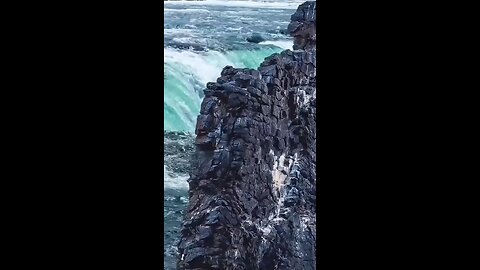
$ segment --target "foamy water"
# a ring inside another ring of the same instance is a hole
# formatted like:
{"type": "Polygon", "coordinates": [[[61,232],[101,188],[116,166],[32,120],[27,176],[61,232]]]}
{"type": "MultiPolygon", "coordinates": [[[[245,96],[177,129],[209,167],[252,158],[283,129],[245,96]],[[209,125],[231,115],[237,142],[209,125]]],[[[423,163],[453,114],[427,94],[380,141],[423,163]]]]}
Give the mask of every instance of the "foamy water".
{"type": "Polygon", "coordinates": [[[270,45],[264,45],[263,49],[249,50],[243,50],[222,52],[210,50],[205,52],[199,51],[182,50],[171,48],[164,48],[164,61],[165,73],[164,96],[164,125],[166,130],[187,131],[194,132],[196,119],[199,113],[201,101],[203,94],[202,90],[205,89],[207,83],[216,81],[224,67],[228,65],[234,66],[238,68],[256,68],[265,58],[274,53],[280,52],[283,48],[270,45]]]}
{"type": "Polygon", "coordinates": [[[261,42],[258,44],[267,45],[273,45],[282,49],[282,50],[286,50],[288,49],[292,50],[293,46],[293,40],[277,40],[275,41],[267,41],[261,42]]]}
{"type": "Polygon", "coordinates": [[[180,176],[168,171],[165,165],[164,166],[164,189],[184,190],[188,190],[188,183],[187,181],[189,177],[188,175],[180,175],[180,176]]]}
{"type": "Polygon", "coordinates": [[[178,5],[193,6],[211,6],[234,7],[262,8],[275,9],[286,9],[293,10],[297,9],[298,5],[305,1],[281,1],[283,2],[277,1],[249,1],[247,0],[243,1],[235,0],[237,1],[214,0],[206,0],[204,1],[168,1],[164,2],[165,6],[166,7],[178,5]]]}

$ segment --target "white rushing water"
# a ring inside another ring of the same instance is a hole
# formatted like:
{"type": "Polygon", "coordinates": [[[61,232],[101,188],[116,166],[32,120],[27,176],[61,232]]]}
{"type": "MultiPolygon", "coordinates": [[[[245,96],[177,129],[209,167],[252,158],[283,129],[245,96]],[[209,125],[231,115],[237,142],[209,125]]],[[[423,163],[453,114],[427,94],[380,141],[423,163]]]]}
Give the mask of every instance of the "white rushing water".
{"type": "Polygon", "coordinates": [[[177,1],[168,1],[164,2],[166,7],[173,6],[211,6],[234,7],[242,7],[257,8],[280,9],[286,9],[295,10],[303,1],[294,0],[290,1],[261,1],[239,0],[232,1],[220,0],[214,0],[194,1],[190,1],[181,0],[177,1]]]}

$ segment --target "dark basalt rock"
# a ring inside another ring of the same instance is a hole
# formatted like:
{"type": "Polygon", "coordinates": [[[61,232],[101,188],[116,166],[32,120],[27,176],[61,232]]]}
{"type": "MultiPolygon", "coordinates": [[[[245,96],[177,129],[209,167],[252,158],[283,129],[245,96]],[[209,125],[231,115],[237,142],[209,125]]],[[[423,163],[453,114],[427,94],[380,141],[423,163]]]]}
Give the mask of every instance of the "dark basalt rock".
{"type": "Polygon", "coordinates": [[[265,38],[259,34],[257,33],[255,33],[245,39],[249,42],[255,43],[259,43],[266,40],[265,39],[265,38]]]}
{"type": "Polygon", "coordinates": [[[285,35],[289,35],[288,29],[281,29],[280,28],[279,33],[285,35]]]}
{"type": "Polygon", "coordinates": [[[291,17],[291,22],[287,29],[290,34],[294,37],[294,44],[293,49],[315,50],[316,44],[316,1],[307,1],[299,6],[297,10],[291,17]]]}
{"type": "Polygon", "coordinates": [[[178,269],[213,269],[232,270],[315,269],[316,231],[316,95],[315,2],[306,2],[300,6],[293,16],[288,32],[295,38],[294,51],[287,50],[266,58],[257,70],[225,67],[216,82],[208,83],[196,128],[196,149],[192,163],[189,194],[190,198],[184,221],[179,244],[178,269]]]}

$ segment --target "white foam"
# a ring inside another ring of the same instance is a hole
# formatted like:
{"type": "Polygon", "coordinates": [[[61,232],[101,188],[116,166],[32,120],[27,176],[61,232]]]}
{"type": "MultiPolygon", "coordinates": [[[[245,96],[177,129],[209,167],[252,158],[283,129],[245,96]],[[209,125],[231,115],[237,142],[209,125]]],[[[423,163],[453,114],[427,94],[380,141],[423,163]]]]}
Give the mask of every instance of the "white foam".
{"type": "Polygon", "coordinates": [[[182,43],[200,44],[207,44],[207,39],[205,38],[187,37],[176,37],[172,39],[173,42],[182,43]]]}
{"type": "Polygon", "coordinates": [[[213,6],[236,7],[258,8],[281,9],[297,9],[300,3],[304,2],[303,0],[301,1],[295,0],[282,2],[276,1],[256,1],[242,0],[244,1],[238,0],[231,1],[223,0],[216,0],[194,1],[189,1],[182,0],[178,1],[164,1],[164,4],[166,7],[171,6],[181,5],[190,6],[213,6]]]}
{"type": "MultiPolygon", "coordinates": [[[[207,52],[203,51],[197,51],[181,50],[168,47],[164,49],[164,58],[165,68],[167,69],[173,64],[182,66],[182,72],[188,73],[205,86],[207,82],[215,82],[224,67],[228,65],[234,66],[237,68],[242,68],[246,65],[242,62],[242,58],[248,59],[254,57],[265,58],[259,56],[257,51],[245,51],[243,56],[238,54],[238,51],[233,51],[227,54],[217,51],[212,50],[207,52]]],[[[185,41],[191,41],[187,38],[178,38],[178,40],[185,41]]],[[[266,51],[267,56],[273,53],[266,51]]]]}
{"type": "Polygon", "coordinates": [[[164,28],[164,34],[168,35],[169,34],[177,34],[192,35],[196,33],[194,32],[198,32],[197,30],[189,28],[164,28]]]}
{"type": "MultiPolygon", "coordinates": [[[[216,81],[224,67],[229,65],[237,68],[252,67],[257,67],[262,62],[264,58],[279,50],[275,48],[267,48],[259,50],[251,50],[229,51],[225,53],[217,51],[204,51],[182,50],[168,47],[164,49],[164,65],[165,73],[164,102],[172,112],[170,115],[174,115],[174,119],[178,121],[184,126],[194,129],[201,101],[200,91],[205,88],[207,83],[216,81]]],[[[177,37],[177,41],[189,41],[189,37],[177,37]]],[[[170,129],[177,124],[168,120],[168,128],[170,129]]]]}
{"type": "Polygon", "coordinates": [[[187,179],[188,181],[189,176],[184,175],[180,176],[172,177],[167,169],[165,165],[164,166],[164,189],[184,190],[188,190],[188,184],[187,179]]]}
{"type": "Polygon", "coordinates": [[[264,41],[259,43],[259,44],[264,45],[273,45],[282,49],[285,50],[289,49],[292,50],[293,46],[293,40],[278,40],[274,41],[264,41]]]}
{"type": "Polygon", "coordinates": [[[205,13],[209,13],[210,11],[206,9],[195,8],[191,9],[187,8],[188,9],[177,9],[179,8],[174,9],[164,8],[164,12],[173,12],[190,13],[199,13],[203,12],[205,13]]]}
{"type": "Polygon", "coordinates": [[[185,68],[184,72],[190,72],[193,77],[204,85],[208,82],[216,81],[216,80],[224,66],[231,64],[224,55],[218,52],[210,51],[212,52],[197,52],[168,48],[164,48],[164,63],[170,64],[173,63],[179,64],[185,68]]]}

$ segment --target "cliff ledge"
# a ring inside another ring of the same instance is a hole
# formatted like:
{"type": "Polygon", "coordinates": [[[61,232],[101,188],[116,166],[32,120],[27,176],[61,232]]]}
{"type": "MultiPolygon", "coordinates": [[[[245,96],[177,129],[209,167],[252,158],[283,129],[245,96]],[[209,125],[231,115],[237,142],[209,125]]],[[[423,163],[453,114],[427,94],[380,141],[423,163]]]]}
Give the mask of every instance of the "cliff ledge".
{"type": "Polygon", "coordinates": [[[189,203],[184,220],[179,245],[178,269],[220,269],[224,270],[287,269],[315,269],[316,249],[316,95],[316,2],[309,1],[302,4],[292,16],[288,31],[294,38],[293,51],[287,50],[267,57],[257,70],[225,67],[217,81],[208,83],[196,127],[196,145],[189,183],[189,203]]]}

